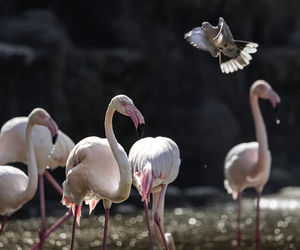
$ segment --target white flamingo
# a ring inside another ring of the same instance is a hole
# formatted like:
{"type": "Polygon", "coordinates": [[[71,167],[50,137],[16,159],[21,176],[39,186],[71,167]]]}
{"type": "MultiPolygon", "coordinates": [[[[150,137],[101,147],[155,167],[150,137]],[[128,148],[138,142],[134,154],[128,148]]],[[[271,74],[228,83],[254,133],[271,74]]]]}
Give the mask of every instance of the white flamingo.
{"type": "MultiPolygon", "coordinates": [[[[41,226],[39,234],[40,242],[33,249],[42,246],[43,242],[55,228],[68,219],[71,214],[71,210],[64,215],[57,223],[46,232],[46,214],[44,188],[44,175],[48,180],[62,196],[63,193],[62,188],[46,169],[47,168],[52,170],[60,166],[65,166],[68,155],[75,144],[66,134],[59,130],[58,132],[58,136],[54,149],[50,139],[50,134],[47,128],[38,125],[33,127],[32,135],[32,139],[34,147],[38,169],[39,179],[40,209],[41,215],[41,226]]],[[[25,134],[28,121],[28,117],[16,117],[9,120],[2,126],[0,134],[0,165],[16,162],[27,164],[25,134]]]]}
{"type": "Polygon", "coordinates": [[[241,239],[240,224],[241,202],[241,193],[245,188],[250,187],[256,188],[257,194],[257,210],[256,233],[256,249],[260,250],[260,237],[259,226],[260,222],[259,209],[259,205],[262,189],[263,191],[264,186],[268,180],[271,166],[271,155],[268,144],[267,134],[263,118],[259,106],[259,98],[265,99],[269,100],[274,108],[277,108],[280,102],[280,98],[267,82],[263,80],[257,80],[252,85],[250,89],[250,102],[255,128],[257,141],[239,144],[232,148],[228,153],[225,160],[224,171],[225,178],[224,185],[228,192],[232,194],[233,199],[238,199],[238,226],[237,237],[238,249],[240,249],[241,239]]]}
{"type": "Polygon", "coordinates": [[[136,142],[131,148],[129,154],[129,160],[132,167],[133,183],[141,195],[144,206],[148,231],[150,243],[150,249],[153,249],[152,235],[148,213],[148,203],[150,199],[150,194],[152,191],[153,197],[153,206],[152,204],[154,223],[154,230],[156,238],[159,244],[170,250],[174,250],[175,246],[173,238],[170,233],[164,233],[164,199],[167,187],[167,185],[175,180],[178,174],[181,160],[180,159],[180,155],[178,147],[174,141],[165,137],[155,137],[157,138],[147,137],[136,142]]]}
{"type": "Polygon", "coordinates": [[[0,166],[0,214],[5,216],[1,227],[0,234],[8,218],[11,214],[18,210],[27,202],[32,199],[36,191],[38,183],[38,170],[35,156],[35,152],[34,147],[32,141],[32,134],[33,126],[38,125],[44,126],[48,128],[50,132],[50,136],[48,138],[51,142],[51,138],[53,138],[53,143],[54,145],[58,132],[58,128],[55,122],[51,118],[49,114],[44,110],[40,108],[35,108],[30,114],[28,118],[28,122],[26,128],[25,138],[26,146],[25,144],[26,152],[26,162],[28,162],[28,176],[25,175],[25,173],[17,168],[10,166],[0,166]]]}
{"type": "Polygon", "coordinates": [[[127,199],[130,193],[132,181],[130,165],[128,161],[127,155],[123,148],[117,141],[113,131],[112,122],[114,112],[117,111],[124,115],[131,117],[137,130],[141,133],[141,129],[144,125],[144,119],[141,113],[134,105],[131,99],[124,95],[119,95],[112,98],[107,110],[105,118],[105,128],[106,140],[95,136],[88,137],[80,141],[72,150],[67,161],[66,174],[66,179],[63,184],[63,204],[73,208],[74,220],[72,233],[71,250],[74,246],[74,239],[76,220],[79,225],[81,210],[81,205],[84,200],[89,206],[92,211],[101,198],[105,209],[105,219],[103,243],[103,249],[106,249],[106,242],[108,227],[109,210],[111,206],[112,202],[119,203],[127,199]]]}

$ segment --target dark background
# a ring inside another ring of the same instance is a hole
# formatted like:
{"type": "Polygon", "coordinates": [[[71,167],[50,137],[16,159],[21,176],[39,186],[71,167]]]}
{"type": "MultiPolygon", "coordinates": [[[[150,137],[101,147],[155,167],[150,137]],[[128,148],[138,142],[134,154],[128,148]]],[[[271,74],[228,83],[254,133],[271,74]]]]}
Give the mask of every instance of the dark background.
{"type": "MultiPolygon", "coordinates": [[[[223,190],[223,164],[226,154],[231,147],[241,142],[255,140],[255,133],[249,105],[249,89],[254,80],[261,79],[268,81],[281,97],[280,126],[276,125],[273,110],[269,102],[260,101],[269,137],[269,144],[272,154],[272,170],[270,180],[265,188],[266,192],[274,192],[287,185],[298,185],[300,177],[299,130],[300,28],[300,2],[296,0],[279,1],[267,0],[255,1],[193,0],[189,1],[175,0],[136,0],[104,1],[98,0],[48,1],[11,1],[0,1],[0,87],[0,124],[15,116],[26,116],[34,107],[41,106],[47,110],[57,122],[60,128],[76,142],[90,135],[104,136],[104,116],[108,103],[114,95],[122,93],[132,98],[146,120],[146,136],[166,136],[172,138],[180,147],[182,162],[179,175],[174,183],[174,187],[187,188],[198,186],[213,186],[223,190]],[[253,41],[259,43],[259,47],[250,64],[244,70],[228,75],[221,73],[217,60],[208,53],[195,49],[183,39],[184,34],[205,21],[217,24],[220,15],[225,19],[236,39],[253,41]],[[13,51],[7,51],[2,44],[9,44],[13,51]]],[[[114,128],[118,140],[128,152],[137,137],[129,118],[117,114],[114,120],[114,128]]],[[[54,170],[54,175],[62,182],[64,178],[64,169],[54,170]]]]}

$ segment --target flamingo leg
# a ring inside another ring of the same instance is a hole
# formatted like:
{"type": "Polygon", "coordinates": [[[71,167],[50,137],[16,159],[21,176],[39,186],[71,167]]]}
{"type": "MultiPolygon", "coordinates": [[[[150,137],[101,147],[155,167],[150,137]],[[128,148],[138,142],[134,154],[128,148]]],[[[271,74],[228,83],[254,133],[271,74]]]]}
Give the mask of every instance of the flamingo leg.
{"type": "MultiPolygon", "coordinates": [[[[71,215],[72,217],[72,209],[69,209],[65,214],[65,215],[60,218],[60,219],[56,221],[56,223],[52,225],[46,233],[45,233],[44,237],[43,241],[44,240],[49,237],[49,235],[61,225],[67,220],[68,220],[71,215]]],[[[39,248],[41,243],[42,242],[39,242],[35,244],[31,249],[31,250],[35,250],[39,248]]]]}
{"type": "Polygon", "coordinates": [[[0,230],[0,234],[1,234],[8,219],[8,218],[7,214],[6,216],[4,216],[1,226],[0,230]]]}
{"type": "Polygon", "coordinates": [[[103,244],[103,248],[101,249],[106,250],[107,248],[107,240],[108,228],[109,212],[110,208],[105,208],[105,220],[104,229],[103,244]]]}
{"type": "Polygon", "coordinates": [[[75,209],[73,223],[72,230],[72,234],[71,245],[70,250],[73,250],[74,246],[75,233],[76,225],[76,220],[79,206],[77,205],[76,204],[75,209]]]}
{"type": "Polygon", "coordinates": [[[43,175],[39,175],[39,188],[40,204],[41,222],[40,230],[39,232],[39,236],[40,242],[39,249],[42,249],[43,241],[44,241],[44,237],[46,230],[46,217],[45,206],[45,202],[44,179],[43,175]]]}
{"type": "Polygon", "coordinates": [[[146,219],[147,226],[148,230],[149,242],[150,246],[150,250],[153,250],[153,242],[151,229],[149,216],[148,209],[148,205],[146,201],[144,201],[144,207],[146,219]]]}
{"type": "Polygon", "coordinates": [[[113,203],[109,200],[105,199],[103,201],[103,205],[105,209],[105,218],[104,229],[103,244],[103,248],[101,249],[106,250],[107,246],[107,241],[108,229],[109,215],[109,211],[112,204],[113,203]]]}
{"type": "Polygon", "coordinates": [[[241,230],[240,226],[241,222],[241,205],[242,195],[240,191],[238,194],[238,203],[237,220],[237,249],[240,250],[242,237],[241,236],[241,230]]]}
{"type": "Polygon", "coordinates": [[[257,203],[256,220],[256,250],[260,250],[261,248],[261,244],[260,227],[260,202],[261,192],[257,192],[257,203]]]}
{"type": "Polygon", "coordinates": [[[44,172],[44,175],[48,180],[61,195],[63,195],[63,190],[61,186],[53,177],[46,169],[44,172]]]}
{"type": "Polygon", "coordinates": [[[164,230],[162,226],[162,220],[159,214],[159,210],[160,212],[161,210],[163,215],[164,198],[167,186],[166,184],[162,184],[161,191],[160,191],[158,203],[156,209],[155,207],[154,220],[159,229],[162,240],[166,250],[169,250],[167,242],[164,234],[164,230]]]}

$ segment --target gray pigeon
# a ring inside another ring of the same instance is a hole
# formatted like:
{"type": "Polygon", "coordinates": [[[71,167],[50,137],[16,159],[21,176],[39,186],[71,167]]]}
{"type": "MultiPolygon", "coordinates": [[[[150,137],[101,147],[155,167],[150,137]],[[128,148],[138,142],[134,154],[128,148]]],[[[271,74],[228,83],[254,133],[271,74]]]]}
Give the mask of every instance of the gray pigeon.
{"type": "Polygon", "coordinates": [[[201,27],[197,27],[185,34],[184,38],[191,44],[197,48],[202,50],[207,51],[214,57],[219,56],[219,62],[222,73],[231,73],[239,69],[243,69],[245,66],[249,64],[252,57],[250,54],[255,53],[257,50],[258,44],[253,42],[246,41],[234,40],[231,32],[228,26],[221,16],[217,26],[213,26],[208,22],[203,22],[201,27]]]}

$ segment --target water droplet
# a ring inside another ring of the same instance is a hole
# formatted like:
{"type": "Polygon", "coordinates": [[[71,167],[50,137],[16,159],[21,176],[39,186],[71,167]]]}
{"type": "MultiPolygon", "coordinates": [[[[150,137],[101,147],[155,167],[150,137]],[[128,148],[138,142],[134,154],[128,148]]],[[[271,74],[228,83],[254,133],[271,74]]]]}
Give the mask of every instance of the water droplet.
{"type": "Polygon", "coordinates": [[[280,119],[276,119],[276,124],[279,125],[280,123],[280,119]]]}

